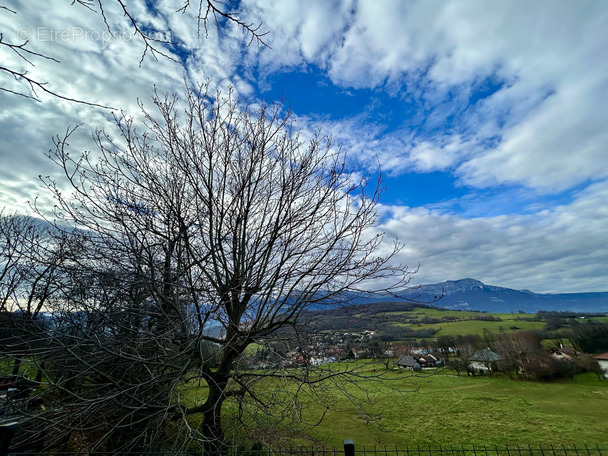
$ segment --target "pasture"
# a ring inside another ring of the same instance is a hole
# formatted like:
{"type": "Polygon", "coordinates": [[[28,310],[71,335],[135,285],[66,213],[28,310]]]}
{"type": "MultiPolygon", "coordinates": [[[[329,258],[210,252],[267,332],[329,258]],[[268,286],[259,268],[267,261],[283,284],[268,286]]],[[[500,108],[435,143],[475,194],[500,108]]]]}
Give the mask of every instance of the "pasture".
{"type": "MultiPolygon", "coordinates": [[[[389,386],[369,385],[370,397],[374,403],[368,409],[379,417],[368,420],[343,397],[336,395],[334,405],[339,411],[329,411],[323,423],[311,431],[314,436],[327,442],[327,446],[340,445],[345,438],[353,439],[358,445],[377,446],[454,445],[468,444],[485,445],[548,444],[563,445],[604,443],[608,441],[608,380],[601,381],[594,375],[581,375],[570,381],[546,383],[515,381],[507,378],[458,376],[447,370],[434,375],[412,377],[403,371],[390,375],[401,378],[389,386]],[[411,391],[401,394],[395,393],[394,387],[411,391]]],[[[309,413],[314,414],[316,406],[311,403],[309,413]]]]}
{"type": "Polygon", "coordinates": [[[405,327],[414,330],[432,329],[436,331],[435,336],[454,336],[470,334],[481,336],[488,332],[496,334],[528,330],[542,330],[546,323],[538,319],[535,314],[503,313],[484,313],[468,311],[454,311],[431,308],[417,307],[413,311],[387,312],[382,314],[385,319],[391,322],[392,326],[405,327]],[[483,320],[484,316],[490,319],[494,318],[496,320],[483,320]],[[435,320],[436,322],[425,322],[435,320]]]}
{"type": "MultiPolygon", "coordinates": [[[[384,448],[449,445],[509,446],[524,445],[594,445],[608,442],[608,380],[599,380],[594,374],[581,374],[572,381],[568,380],[546,383],[512,380],[503,376],[459,376],[453,371],[446,369],[414,375],[406,371],[389,371],[385,384],[374,382],[363,383],[370,400],[364,407],[368,414],[363,413],[335,387],[324,392],[326,401],[305,400],[302,419],[309,423],[316,423],[325,411],[325,417],[319,425],[303,428],[313,437],[291,440],[292,445],[341,447],[344,439],[351,439],[359,446],[384,448]]],[[[264,381],[263,386],[264,392],[280,402],[277,398],[285,394],[285,383],[264,381]]],[[[193,401],[201,401],[206,395],[206,388],[192,385],[182,391],[193,401]]],[[[368,373],[378,373],[385,369],[381,364],[371,364],[367,367],[368,373]]],[[[229,412],[225,417],[227,428],[232,426],[229,412]]],[[[346,389],[355,394],[356,388],[352,385],[346,389]]],[[[193,417],[193,426],[201,419],[193,417]]],[[[231,405],[227,404],[226,412],[232,409],[231,405]]]]}

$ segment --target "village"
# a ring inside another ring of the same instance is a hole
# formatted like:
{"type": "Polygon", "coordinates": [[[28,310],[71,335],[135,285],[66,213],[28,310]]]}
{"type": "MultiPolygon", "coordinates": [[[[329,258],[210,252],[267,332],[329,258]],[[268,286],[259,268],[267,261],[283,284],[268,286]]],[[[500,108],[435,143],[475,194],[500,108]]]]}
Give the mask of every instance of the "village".
{"type": "Polygon", "coordinates": [[[466,342],[460,346],[455,345],[442,345],[435,340],[431,340],[429,345],[422,345],[416,341],[404,342],[383,342],[374,330],[342,331],[332,331],[314,332],[307,335],[306,341],[290,349],[276,344],[273,349],[260,347],[248,361],[248,367],[255,369],[263,369],[279,367],[295,368],[358,360],[369,360],[382,363],[388,369],[418,371],[440,368],[452,368],[460,375],[461,371],[471,375],[513,370],[524,379],[551,374],[556,377],[582,372],[594,372],[608,379],[608,352],[593,356],[562,344],[551,348],[542,348],[529,344],[527,354],[520,350],[522,343],[521,339],[526,339],[529,335],[512,335],[510,347],[501,339],[489,347],[480,348],[466,342]]]}

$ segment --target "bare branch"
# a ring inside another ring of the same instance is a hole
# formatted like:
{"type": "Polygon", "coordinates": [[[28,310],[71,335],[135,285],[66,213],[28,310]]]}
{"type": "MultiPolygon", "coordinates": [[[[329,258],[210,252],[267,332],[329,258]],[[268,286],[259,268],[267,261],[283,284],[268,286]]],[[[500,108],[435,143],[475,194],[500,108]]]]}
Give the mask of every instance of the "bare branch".
{"type": "Polygon", "coordinates": [[[107,109],[117,109],[110,106],[89,102],[75,98],[62,95],[49,89],[46,87],[47,83],[45,82],[41,82],[28,76],[26,71],[17,71],[4,67],[0,66],[0,71],[4,71],[11,75],[17,80],[22,80],[27,83],[33,95],[28,94],[11,90],[4,87],[0,87],[0,90],[28,98],[36,101],[40,101],[39,97],[37,93],[37,89],[42,91],[47,94],[60,99],[67,101],[85,105],[107,109]]]}
{"type": "Polygon", "coordinates": [[[397,244],[385,256],[377,253],[383,236],[375,232],[380,184],[364,179],[356,181],[345,171],[345,154],[332,146],[330,139],[318,135],[305,144],[278,103],[254,109],[239,105],[231,93],[207,94],[208,84],[186,90],[184,115],[178,97],[154,94],[159,115],[144,111],[146,130],[138,132],[131,118],[116,116],[116,136],[99,130],[93,135],[99,153],[70,154],[69,140],[75,128],[58,137],[48,157],[59,166],[71,188],[68,193],[49,178],[40,178],[57,203],[52,233],[60,248],[54,271],[38,268],[53,280],[53,289],[37,286],[51,315],[48,330],[37,331],[12,351],[10,356],[35,359],[45,384],[20,411],[33,425],[20,442],[40,441],[48,448],[73,445],[75,433],[90,441],[87,448],[109,448],[140,452],[154,444],[182,448],[198,444],[213,454],[225,443],[222,412],[232,408],[245,433],[252,420],[261,426],[314,425],[325,415],[307,418],[301,409],[306,402],[328,403],[327,395],[340,391],[366,416],[364,405],[372,400],[367,387],[376,382],[391,384],[391,373],[368,371],[365,364],[317,368],[306,352],[306,337],[299,324],[306,309],[339,304],[345,292],[373,286],[375,280],[391,280],[388,290],[407,284],[411,271],[391,261],[402,245],[397,244]],[[271,353],[272,365],[253,366],[246,352],[254,343],[271,353]],[[176,429],[170,440],[163,433],[169,420],[176,429]],[[262,424],[257,418],[271,410],[273,415],[262,424]],[[52,427],[52,438],[39,434],[52,427]]]}
{"type": "MultiPolygon", "coordinates": [[[[268,32],[261,32],[261,23],[255,26],[242,20],[237,14],[230,12],[224,3],[213,0],[200,0],[197,16],[197,27],[199,35],[202,23],[207,34],[207,22],[212,15],[218,29],[220,26],[218,18],[222,18],[242,28],[244,32],[250,35],[249,45],[255,40],[259,45],[267,46],[264,39],[268,32]]],[[[160,56],[180,65],[184,64],[164,46],[173,46],[178,43],[165,39],[160,39],[158,31],[147,32],[141,24],[142,20],[133,14],[124,0],[113,0],[119,5],[124,15],[128,20],[133,30],[133,34],[141,39],[144,45],[139,63],[141,67],[146,56],[151,55],[156,61],[160,56]]],[[[0,90],[30,99],[40,101],[38,91],[63,100],[105,109],[116,109],[108,105],[86,101],[64,95],[55,90],[48,87],[48,82],[31,77],[26,70],[18,69],[6,66],[0,66],[0,72],[8,73],[17,81],[24,84],[29,90],[23,91],[1,86],[0,90]]],[[[35,66],[35,57],[59,63],[59,60],[43,52],[32,50],[28,41],[17,44],[6,41],[0,33],[0,46],[4,46],[18,55],[27,65],[35,66]]],[[[104,8],[104,0],[73,0],[71,4],[81,6],[92,12],[100,14],[109,33],[113,35],[113,31],[104,8]]],[[[177,12],[185,12],[191,6],[188,0],[177,12]]],[[[0,10],[15,14],[18,12],[5,6],[0,6],[0,10]]]]}

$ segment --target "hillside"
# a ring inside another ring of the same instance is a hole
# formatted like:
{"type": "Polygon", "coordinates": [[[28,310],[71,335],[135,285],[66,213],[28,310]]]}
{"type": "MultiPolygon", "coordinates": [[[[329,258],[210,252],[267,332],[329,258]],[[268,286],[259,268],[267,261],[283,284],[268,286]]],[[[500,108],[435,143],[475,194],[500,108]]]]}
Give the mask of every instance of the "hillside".
{"type": "Polygon", "coordinates": [[[608,293],[539,294],[526,290],[517,290],[487,285],[472,278],[427,285],[402,291],[393,296],[372,296],[354,293],[348,295],[343,306],[318,309],[306,313],[309,327],[316,331],[358,332],[373,329],[381,340],[389,341],[418,339],[471,334],[483,335],[486,331],[496,334],[528,330],[542,330],[550,322],[553,327],[585,323],[605,323],[608,310],[608,293]]]}
{"type": "MultiPolygon", "coordinates": [[[[434,338],[440,335],[452,336],[470,334],[482,335],[486,330],[495,334],[527,330],[542,330],[546,324],[545,318],[532,314],[506,313],[490,313],[475,311],[448,310],[433,306],[400,302],[379,302],[310,312],[305,316],[309,319],[307,326],[314,331],[352,332],[357,333],[372,329],[380,340],[387,341],[407,340],[427,338],[434,338]]],[[[584,321],[588,322],[605,320],[603,316],[597,315],[584,321]]]]}

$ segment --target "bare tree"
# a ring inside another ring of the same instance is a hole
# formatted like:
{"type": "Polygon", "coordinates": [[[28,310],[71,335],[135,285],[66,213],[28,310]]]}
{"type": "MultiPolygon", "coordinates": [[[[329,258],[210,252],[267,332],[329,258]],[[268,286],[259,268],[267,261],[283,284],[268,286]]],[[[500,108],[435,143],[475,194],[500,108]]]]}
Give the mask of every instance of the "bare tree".
{"type": "Polygon", "coordinates": [[[8,308],[11,301],[16,301],[16,294],[23,277],[24,270],[21,265],[26,255],[26,245],[30,244],[36,236],[34,229],[30,224],[27,217],[15,214],[5,214],[3,209],[0,214],[0,312],[4,311],[8,308]]]}
{"type": "Polygon", "coordinates": [[[67,255],[67,247],[61,236],[53,236],[41,221],[24,215],[14,214],[5,214],[1,210],[0,215],[0,313],[2,313],[5,332],[0,341],[1,355],[10,358],[13,364],[12,373],[14,377],[19,375],[22,361],[25,356],[30,360],[30,364],[35,364],[37,352],[31,349],[35,345],[39,347],[44,336],[45,321],[40,317],[50,298],[57,292],[60,285],[59,276],[67,255]]]}
{"type": "MultiPolygon", "coordinates": [[[[49,87],[48,82],[39,79],[30,75],[27,68],[34,67],[36,63],[45,60],[60,63],[59,59],[52,57],[48,51],[41,51],[32,46],[29,40],[23,40],[6,37],[4,33],[0,32],[0,48],[18,56],[24,67],[13,67],[0,64],[0,72],[16,80],[22,89],[11,89],[8,85],[0,86],[0,90],[35,100],[39,100],[39,93],[44,93],[60,99],[82,104],[104,108],[113,109],[109,106],[74,98],[61,93],[49,87]]],[[[145,23],[144,19],[137,16],[124,0],[72,0],[71,4],[84,8],[101,16],[109,34],[114,34],[103,7],[111,3],[117,4],[130,24],[133,34],[141,39],[144,45],[144,49],[141,56],[140,65],[149,53],[155,60],[160,57],[169,59],[179,63],[178,59],[167,49],[176,43],[162,37],[167,36],[167,31],[151,29],[149,24],[145,23]]],[[[249,44],[255,41],[259,45],[266,46],[264,39],[268,32],[262,30],[262,24],[256,24],[245,21],[238,13],[238,5],[232,1],[204,0],[189,1],[185,0],[180,8],[176,10],[175,14],[183,13],[192,8],[196,8],[196,25],[199,37],[203,31],[207,35],[210,20],[219,28],[222,22],[238,25],[249,38],[249,44]]],[[[0,4],[0,14],[6,14],[17,17],[19,11],[0,4]]]]}
{"type": "Polygon", "coordinates": [[[522,331],[514,333],[501,335],[494,343],[493,347],[502,358],[498,364],[504,370],[514,370],[517,375],[526,379],[531,375],[533,376],[535,372],[531,372],[530,365],[539,357],[539,353],[544,353],[541,346],[541,334],[536,332],[526,331],[522,331]]]}
{"type": "Polygon", "coordinates": [[[384,291],[404,286],[411,276],[407,267],[390,263],[401,247],[397,242],[386,251],[382,233],[375,232],[380,183],[354,179],[346,170],[344,154],[319,134],[305,142],[280,104],[249,108],[238,106],[231,93],[210,95],[203,86],[187,90],[183,114],[179,98],[155,95],[156,116],[144,111],[147,129],[140,134],[131,118],[117,117],[118,139],[99,131],[95,136],[99,154],[70,155],[67,141],[74,130],[69,130],[50,154],[72,186],[68,193],[52,180],[43,180],[57,201],[57,227],[78,249],[61,276],[63,293],[52,300],[54,321],[47,346],[55,349],[46,370],[46,386],[37,398],[45,409],[25,411],[36,424],[24,438],[74,450],[75,434],[91,448],[151,450],[161,441],[173,441],[176,450],[200,441],[207,451],[217,451],[226,439],[221,419],[227,400],[241,423],[269,424],[269,409],[281,416],[303,419],[300,397],[329,404],[321,396],[330,390],[350,393],[356,403],[365,398],[365,388],[356,380],[381,381],[386,373],[363,375],[354,364],[335,369],[314,369],[298,336],[300,314],[313,306],[340,305],[342,293],[375,287],[384,291]],[[289,361],[256,367],[247,362],[245,351],[253,342],[285,356],[294,351],[289,361]],[[41,435],[52,424],[53,435],[41,435]]]}
{"type": "Polygon", "coordinates": [[[65,243],[65,239],[60,236],[53,236],[42,221],[25,215],[17,214],[10,214],[6,215],[0,210],[0,311],[17,311],[30,316],[35,319],[40,313],[49,297],[54,293],[56,284],[57,275],[66,256],[68,247],[65,243]]]}

